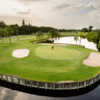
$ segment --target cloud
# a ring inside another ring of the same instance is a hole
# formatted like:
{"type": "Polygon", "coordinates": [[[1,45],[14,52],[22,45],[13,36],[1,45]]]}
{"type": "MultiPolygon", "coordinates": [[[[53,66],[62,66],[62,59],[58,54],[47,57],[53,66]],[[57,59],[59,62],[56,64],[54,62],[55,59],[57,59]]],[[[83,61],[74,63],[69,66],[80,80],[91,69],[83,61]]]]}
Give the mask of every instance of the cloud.
{"type": "Polygon", "coordinates": [[[25,7],[20,7],[22,8],[14,8],[14,9],[17,14],[28,15],[31,13],[31,9],[29,9],[25,7]]]}
{"type": "Polygon", "coordinates": [[[20,0],[21,1],[30,2],[30,1],[35,2],[38,1],[36,2],[41,1],[49,1],[47,0],[20,0]]]}
{"type": "Polygon", "coordinates": [[[68,4],[61,4],[53,8],[53,10],[60,10],[70,7],[70,5],[68,4]]]}
{"type": "Polygon", "coordinates": [[[36,25],[46,25],[55,27],[64,28],[79,28],[83,26],[90,25],[95,25],[96,27],[100,27],[100,19],[99,21],[100,15],[100,0],[1,0],[0,3],[0,15],[6,15],[13,16],[13,20],[12,22],[11,17],[5,18],[6,19],[7,18],[10,24],[10,20],[13,24],[13,22],[19,22],[16,20],[17,16],[19,19],[25,17],[25,19],[29,20],[31,19],[33,24],[36,25]],[[14,17],[15,15],[15,18],[14,17]]]}
{"type": "Polygon", "coordinates": [[[17,0],[20,2],[26,3],[37,2],[45,2],[49,0],[17,0]]]}
{"type": "Polygon", "coordinates": [[[97,9],[100,9],[100,0],[94,0],[92,5],[97,9]]]}
{"type": "Polygon", "coordinates": [[[68,14],[72,14],[74,16],[75,15],[79,15],[77,16],[81,15],[79,16],[86,14],[87,14],[97,9],[93,6],[93,4],[92,0],[82,0],[84,1],[80,0],[74,0],[78,2],[73,2],[75,1],[72,2],[71,0],[63,4],[57,6],[52,9],[55,11],[54,9],[55,9],[60,13],[66,16],[67,15],[68,17],[68,14]]]}

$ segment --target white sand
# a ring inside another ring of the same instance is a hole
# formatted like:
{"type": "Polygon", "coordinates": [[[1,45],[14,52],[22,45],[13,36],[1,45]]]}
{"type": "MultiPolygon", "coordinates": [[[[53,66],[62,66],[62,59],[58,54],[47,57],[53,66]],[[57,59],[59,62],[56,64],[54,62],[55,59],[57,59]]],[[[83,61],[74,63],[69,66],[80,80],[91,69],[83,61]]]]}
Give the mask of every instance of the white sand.
{"type": "Polygon", "coordinates": [[[69,80],[65,81],[60,81],[57,83],[67,83],[76,82],[72,80],[67,81],[69,80]]]}
{"type": "Polygon", "coordinates": [[[88,58],[83,61],[83,64],[94,67],[100,67],[100,53],[96,53],[94,52],[90,54],[88,58]]]}
{"type": "Polygon", "coordinates": [[[18,58],[23,58],[28,56],[29,54],[29,50],[27,49],[17,49],[13,51],[12,56],[18,58]]]}

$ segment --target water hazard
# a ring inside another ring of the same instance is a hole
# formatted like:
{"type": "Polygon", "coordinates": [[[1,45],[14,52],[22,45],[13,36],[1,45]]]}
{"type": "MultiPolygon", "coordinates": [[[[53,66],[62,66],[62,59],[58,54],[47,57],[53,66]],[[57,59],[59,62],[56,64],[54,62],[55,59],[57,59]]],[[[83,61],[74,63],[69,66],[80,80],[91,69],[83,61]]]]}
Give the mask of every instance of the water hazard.
{"type": "MultiPolygon", "coordinates": [[[[42,93],[41,94],[35,93],[35,89],[34,91],[33,89],[34,93],[30,94],[32,93],[21,92],[20,90],[20,92],[16,90],[8,89],[9,88],[0,87],[0,100],[100,100],[100,85],[96,86],[98,87],[93,86],[93,88],[92,86],[93,90],[90,89],[90,90],[86,92],[84,89],[83,93],[83,95],[81,91],[77,90],[78,94],[73,95],[73,92],[70,92],[71,95],[68,95],[66,91],[62,93],[62,91],[58,93],[64,94],[64,97],[63,95],[61,96],[57,94],[58,95],[51,96],[47,96],[50,95],[50,91],[49,94],[48,94],[46,90],[43,92],[46,92],[45,95],[42,93]]],[[[87,88],[86,90],[88,90],[87,88]]]]}
{"type": "Polygon", "coordinates": [[[96,46],[97,45],[92,42],[90,42],[86,39],[81,39],[80,41],[80,37],[76,42],[74,39],[74,37],[61,37],[63,38],[57,39],[53,42],[56,43],[60,43],[69,44],[73,44],[85,46],[85,48],[87,48],[97,50],[96,46]]]}

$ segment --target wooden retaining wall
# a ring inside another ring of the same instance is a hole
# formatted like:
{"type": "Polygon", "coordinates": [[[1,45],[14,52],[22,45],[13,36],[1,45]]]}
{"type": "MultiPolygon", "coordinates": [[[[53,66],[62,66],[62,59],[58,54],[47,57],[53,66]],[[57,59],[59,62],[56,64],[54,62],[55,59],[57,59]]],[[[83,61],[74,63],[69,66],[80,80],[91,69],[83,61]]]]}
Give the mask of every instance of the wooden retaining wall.
{"type": "Polygon", "coordinates": [[[96,76],[88,80],[83,81],[71,82],[66,82],[68,81],[64,82],[60,83],[61,82],[57,83],[55,83],[51,82],[53,83],[49,82],[42,82],[31,80],[27,80],[19,78],[15,76],[8,75],[4,75],[0,74],[0,80],[6,81],[12,83],[25,86],[30,87],[40,88],[44,89],[57,90],[70,90],[82,88],[89,86],[100,80],[100,74],[99,74],[96,76]]]}

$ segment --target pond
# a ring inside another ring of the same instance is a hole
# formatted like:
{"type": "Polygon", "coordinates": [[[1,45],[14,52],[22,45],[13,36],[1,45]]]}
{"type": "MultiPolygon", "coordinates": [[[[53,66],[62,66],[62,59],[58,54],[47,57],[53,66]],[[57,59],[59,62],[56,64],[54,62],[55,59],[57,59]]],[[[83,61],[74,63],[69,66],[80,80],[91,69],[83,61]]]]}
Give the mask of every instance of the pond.
{"type": "MultiPolygon", "coordinates": [[[[24,92],[19,91],[10,89],[0,86],[0,100],[100,100],[100,93],[99,95],[100,91],[100,83],[99,81],[97,85],[96,83],[96,86],[91,87],[94,89],[90,89],[88,92],[84,93],[86,92],[82,93],[81,94],[79,90],[77,95],[73,95],[73,94],[72,92],[70,96],[69,97],[67,93],[63,93],[65,94],[63,98],[63,96],[61,97],[58,96],[60,95],[56,95],[56,97],[44,95],[42,95],[44,93],[40,93],[42,94],[40,95],[35,93],[31,94],[24,92]]],[[[58,40],[53,41],[56,43],[64,43],[71,44],[75,44],[79,45],[80,44],[80,40],[79,39],[76,44],[76,40],[75,42],[74,37],[63,37],[58,40]]],[[[84,45],[86,49],[87,48],[88,48],[92,49],[97,50],[96,45],[94,43],[90,42],[87,40],[86,39],[82,39],[81,41],[81,45],[84,45]]],[[[45,92],[47,92],[46,90],[45,92]]]]}
{"type": "Polygon", "coordinates": [[[79,37],[77,41],[74,40],[74,37],[62,37],[59,39],[57,39],[53,42],[56,43],[60,43],[69,44],[73,44],[85,46],[85,48],[87,48],[97,50],[96,46],[97,45],[92,42],[90,42],[86,39],[81,39],[81,42],[79,37]]]}
{"type": "Polygon", "coordinates": [[[35,94],[31,94],[27,93],[14,90],[8,89],[9,88],[0,87],[0,100],[100,100],[100,93],[99,95],[100,91],[100,86],[99,85],[92,90],[84,94],[81,94],[81,93],[77,95],[67,96],[67,92],[66,94],[65,92],[66,96],[62,97],[59,97],[59,95],[56,95],[56,97],[43,95],[35,94]]]}

